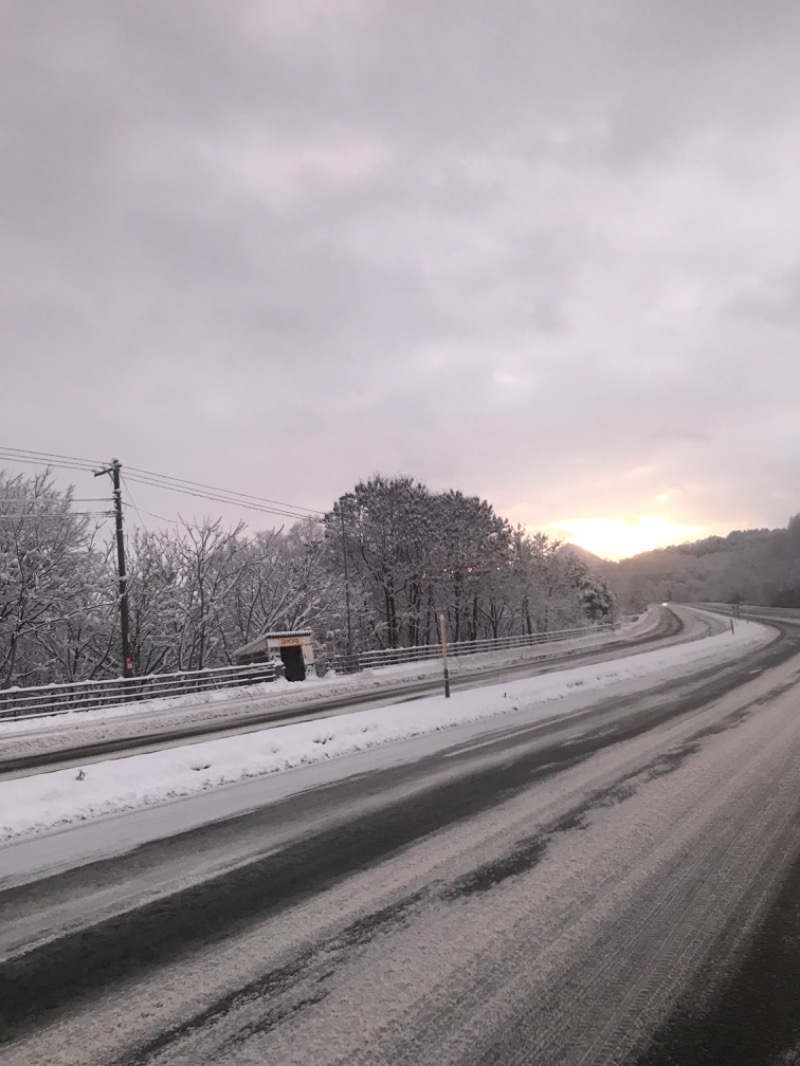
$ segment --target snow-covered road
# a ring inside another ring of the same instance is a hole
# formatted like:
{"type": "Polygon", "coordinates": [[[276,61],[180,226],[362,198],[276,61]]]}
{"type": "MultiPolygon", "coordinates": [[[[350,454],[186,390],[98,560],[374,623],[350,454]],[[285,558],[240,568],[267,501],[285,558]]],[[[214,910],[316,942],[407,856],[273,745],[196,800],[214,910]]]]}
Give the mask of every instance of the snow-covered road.
{"type": "Polygon", "coordinates": [[[229,787],[0,848],[12,871],[0,896],[0,998],[4,1066],[43,1062],[59,1066],[162,1066],[214,1064],[535,1064],[633,1062],[776,1063],[794,1045],[790,1018],[770,984],[776,964],[762,935],[793,876],[800,851],[798,808],[800,638],[794,633],[767,645],[764,630],[745,626],[749,641],[703,641],[707,657],[665,661],[660,669],[562,699],[557,717],[520,698],[516,710],[229,787]],[[755,945],[765,994],[755,1017],[739,999],[742,1032],[733,1010],[728,1047],[708,1046],[709,1027],[741,985],[755,945]]]}

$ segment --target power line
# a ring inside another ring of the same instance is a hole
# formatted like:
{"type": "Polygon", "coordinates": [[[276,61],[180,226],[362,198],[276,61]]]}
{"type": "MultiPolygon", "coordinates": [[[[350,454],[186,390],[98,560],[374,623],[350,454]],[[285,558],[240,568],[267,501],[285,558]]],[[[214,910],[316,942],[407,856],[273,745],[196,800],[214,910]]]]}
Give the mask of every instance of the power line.
{"type": "MultiPolygon", "coordinates": [[[[195,498],[242,508],[251,511],[296,520],[321,519],[325,512],[316,509],[206,484],[155,472],[126,466],[126,481],[170,491],[195,498]]],[[[7,447],[0,447],[0,458],[17,463],[94,473],[95,468],[104,465],[101,461],[55,453],[7,447]]],[[[74,502],[96,502],[89,498],[76,498],[74,502]]]]}
{"type": "MultiPolygon", "coordinates": [[[[34,503],[41,500],[48,500],[49,497],[43,495],[39,496],[4,497],[0,497],[0,503],[13,502],[23,502],[34,503]]],[[[69,503],[84,503],[107,502],[107,497],[78,498],[76,497],[69,497],[69,503]]]]}
{"type": "Polygon", "coordinates": [[[121,480],[124,487],[131,499],[131,502],[143,526],[145,524],[143,520],[142,516],[136,503],[134,499],[126,478],[121,476],[121,480]]]}
{"type": "Polygon", "coordinates": [[[48,460],[22,458],[15,456],[8,456],[0,451],[0,460],[40,467],[44,466],[48,469],[57,469],[83,473],[91,473],[91,468],[87,467],[81,467],[71,464],[48,460]]]}
{"type": "Polygon", "coordinates": [[[4,519],[9,520],[51,518],[68,519],[74,517],[109,517],[113,516],[113,512],[109,511],[71,511],[58,513],[42,512],[38,512],[0,513],[0,520],[4,519]]]}
{"type": "MultiPolygon", "coordinates": [[[[134,499],[127,478],[122,477],[122,482],[128,495],[130,496],[131,504],[139,518],[143,528],[145,525],[142,515],[145,514],[151,517],[159,520],[179,527],[180,523],[173,519],[139,508],[134,499]]],[[[130,504],[124,503],[125,508],[130,504]]]]}
{"type": "MultiPolygon", "coordinates": [[[[158,519],[158,520],[172,524],[179,527],[181,523],[173,519],[160,515],[156,514],[145,509],[140,509],[133,504],[134,508],[141,519],[142,514],[148,515],[150,517],[158,519]]],[[[144,525],[143,520],[142,523],[144,525]]]]}
{"type": "Polygon", "coordinates": [[[229,505],[257,512],[300,520],[311,518],[321,518],[323,512],[310,513],[292,509],[266,506],[254,503],[232,496],[226,495],[222,492],[215,494],[169,484],[150,478],[135,476],[127,473],[127,480],[136,483],[175,492],[192,497],[229,505]]]}
{"type": "Polygon", "coordinates": [[[161,515],[156,514],[138,507],[128,484],[128,479],[122,476],[122,482],[126,491],[130,497],[131,503],[143,526],[145,525],[141,514],[146,514],[150,517],[178,526],[181,524],[174,520],[161,515]]]}
{"type": "Polygon", "coordinates": [[[58,461],[33,458],[24,458],[14,455],[10,456],[0,451],[0,460],[17,464],[26,464],[41,468],[64,470],[81,473],[91,473],[92,468],[58,461]]]}
{"type": "Polygon", "coordinates": [[[79,465],[70,468],[91,470],[100,461],[56,453],[43,452],[29,449],[21,449],[5,446],[0,446],[0,456],[14,461],[52,465],[65,466],[70,463],[79,465]]]}
{"type": "Polygon", "coordinates": [[[297,505],[234,490],[230,490],[211,485],[140,469],[126,466],[126,471],[140,476],[157,479],[164,482],[180,484],[195,489],[205,489],[217,494],[253,501],[259,504],[269,504],[296,512],[301,511],[322,515],[324,512],[301,505],[297,505]]]}
{"type": "Polygon", "coordinates": [[[19,454],[40,456],[63,460],[70,460],[90,464],[98,461],[95,459],[89,459],[85,457],[78,457],[61,453],[51,453],[40,450],[27,448],[22,449],[11,446],[0,446],[0,450],[19,453],[19,454]]]}
{"type": "Polygon", "coordinates": [[[322,518],[322,512],[312,513],[308,510],[296,509],[288,505],[284,506],[275,506],[263,503],[258,503],[233,495],[229,495],[222,492],[213,492],[170,484],[148,478],[136,477],[128,478],[139,484],[150,486],[192,497],[229,505],[261,513],[276,515],[293,519],[322,518]]]}
{"type": "Polygon", "coordinates": [[[20,449],[9,446],[0,446],[1,451],[9,452],[27,456],[34,456],[42,458],[47,458],[62,461],[72,461],[89,466],[96,465],[98,460],[94,459],[90,459],[57,453],[51,453],[30,449],[20,449]]]}

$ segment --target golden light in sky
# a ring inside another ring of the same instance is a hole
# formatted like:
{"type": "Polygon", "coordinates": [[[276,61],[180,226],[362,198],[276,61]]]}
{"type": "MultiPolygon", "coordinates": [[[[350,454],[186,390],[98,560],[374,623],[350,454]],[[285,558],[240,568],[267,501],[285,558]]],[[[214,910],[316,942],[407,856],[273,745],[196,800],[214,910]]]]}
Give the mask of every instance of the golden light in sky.
{"type": "Polygon", "coordinates": [[[619,517],[566,519],[553,524],[554,534],[603,558],[615,560],[657,548],[702,538],[709,533],[708,527],[678,524],[663,516],[644,515],[633,519],[624,519],[619,517]]]}

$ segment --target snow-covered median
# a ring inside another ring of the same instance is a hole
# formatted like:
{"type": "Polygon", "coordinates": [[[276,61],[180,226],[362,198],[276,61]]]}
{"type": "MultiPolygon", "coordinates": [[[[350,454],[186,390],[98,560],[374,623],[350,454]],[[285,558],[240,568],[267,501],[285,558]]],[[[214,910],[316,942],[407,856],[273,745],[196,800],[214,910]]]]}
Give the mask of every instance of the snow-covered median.
{"type": "Polygon", "coordinates": [[[531,711],[528,720],[558,716],[558,700],[607,688],[629,680],[673,672],[677,676],[714,661],[735,658],[772,640],[775,631],[751,622],[711,638],[531,678],[457,692],[448,700],[441,696],[173,748],[154,753],[90,764],[83,770],[63,770],[0,783],[0,841],[106,815],[157,804],[251,778],[346,755],[469,722],[491,719],[510,711],[531,711]]]}

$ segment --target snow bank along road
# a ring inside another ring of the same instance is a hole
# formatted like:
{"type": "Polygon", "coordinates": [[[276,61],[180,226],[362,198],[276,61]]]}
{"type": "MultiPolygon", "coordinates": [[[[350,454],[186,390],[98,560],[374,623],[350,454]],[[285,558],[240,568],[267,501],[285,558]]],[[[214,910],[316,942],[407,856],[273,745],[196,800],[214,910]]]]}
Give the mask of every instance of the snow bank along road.
{"type": "MultiPolygon", "coordinates": [[[[304,719],[315,719],[358,707],[373,706],[426,695],[441,689],[441,663],[433,661],[368,671],[355,675],[310,681],[301,686],[281,682],[249,687],[232,696],[229,689],[194,697],[152,701],[50,718],[0,721],[0,776],[38,771],[46,767],[78,766],[99,758],[155,750],[170,745],[201,741],[211,736],[223,736],[304,719]]],[[[685,633],[682,621],[671,611],[653,607],[635,623],[624,625],[620,632],[596,635],[553,644],[454,659],[450,665],[453,688],[470,687],[564,668],[564,664],[589,663],[709,635],[708,616],[697,632],[685,633]]],[[[714,622],[721,629],[728,623],[714,622]]]]}
{"type": "Polygon", "coordinates": [[[305,765],[323,762],[410,738],[507,715],[508,711],[524,709],[526,722],[568,713],[571,697],[680,668],[718,658],[722,654],[739,654],[752,643],[762,643],[763,627],[740,626],[735,634],[720,619],[700,613],[687,615],[682,644],[661,643],[651,651],[599,663],[584,663],[564,669],[459,692],[457,699],[446,699],[439,688],[437,695],[368,709],[349,708],[348,713],[226,736],[95,763],[80,771],[57,769],[47,773],[19,775],[0,781],[0,841],[73,823],[155,805],[305,765]]]}
{"type": "Polygon", "coordinates": [[[526,709],[326,763],[0,848],[0,1058],[4,1065],[343,1064],[648,1063],[773,1064],[794,1062],[800,1049],[800,773],[800,628],[777,623],[769,632],[750,625],[762,637],[662,673],[571,699],[562,716],[544,719],[526,709]]]}

